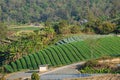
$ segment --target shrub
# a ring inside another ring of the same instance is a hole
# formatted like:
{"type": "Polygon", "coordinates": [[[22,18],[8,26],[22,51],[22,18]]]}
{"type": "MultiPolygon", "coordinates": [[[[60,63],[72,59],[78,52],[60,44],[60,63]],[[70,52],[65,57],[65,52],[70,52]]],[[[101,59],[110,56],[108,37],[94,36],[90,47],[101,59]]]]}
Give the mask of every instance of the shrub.
{"type": "Polygon", "coordinates": [[[80,27],[78,26],[72,26],[71,29],[71,33],[74,34],[81,32],[80,31],[80,27]]]}
{"type": "Polygon", "coordinates": [[[96,66],[98,62],[95,60],[90,60],[89,62],[88,60],[85,64],[85,66],[91,67],[96,66]]]}
{"type": "Polygon", "coordinates": [[[34,54],[33,55],[33,56],[38,67],[41,63],[37,55],[37,53],[36,53],[34,54]]]}
{"type": "Polygon", "coordinates": [[[9,72],[10,74],[10,72],[14,72],[12,67],[9,65],[5,65],[4,68],[5,68],[5,72],[9,72]]]}
{"type": "Polygon", "coordinates": [[[31,63],[29,56],[25,56],[27,57],[22,57],[24,58],[28,68],[31,69],[33,69],[31,63]]]}
{"type": "Polygon", "coordinates": [[[14,71],[17,71],[17,67],[15,63],[13,62],[11,62],[11,65],[14,71]]]}
{"type": "Polygon", "coordinates": [[[38,68],[35,60],[32,54],[30,55],[29,55],[31,62],[31,66],[32,64],[33,69],[37,69],[38,68]]]}
{"type": "Polygon", "coordinates": [[[114,31],[116,26],[114,26],[116,25],[110,22],[106,22],[102,23],[102,24],[98,26],[98,29],[101,34],[106,34],[110,33],[114,31]]]}
{"type": "Polygon", "coordinates": [[[17,66],[17,69],[20,70],[22,69],[22,65],[19,60],[16,60],[15,62],[17,66]]]}
{"type": "Polygon", "coordinates": [[[37,53],[40,60],[41,60],[41,64],[46,64],[46,62],[42,53],[41,54],[41,50],[39,53],[37,53]]]}
{"type": "Polygon", "coordinates": [[[23,69],[27,69],[27,65],[23,57],[22,59],[21,57],[20,61],[23,68],[23,69]]]}
{"type": "Polygon", "coordinates": [[[33,73],[31,76],[31,80],[40,80],[40,78],[38,74],[37,73],[33,73]]]}

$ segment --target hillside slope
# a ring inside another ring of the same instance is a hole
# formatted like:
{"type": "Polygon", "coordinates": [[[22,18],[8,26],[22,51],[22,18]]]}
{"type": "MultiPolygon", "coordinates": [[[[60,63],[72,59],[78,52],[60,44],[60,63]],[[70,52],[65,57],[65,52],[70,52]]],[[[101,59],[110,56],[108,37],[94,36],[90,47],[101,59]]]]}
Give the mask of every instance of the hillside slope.
{"type": "Polygon", "coordinates": [[[5,70],[5,71],[10,72],[19,71],[17,70],[26,69],[37,69],[40,64],[48,64],[52,66],[58,66],[70,64],[76,62],[82,61],[85,60],[98,58],[104,56],[120,56],[120,38],[118,37],[109,37],[105,38],[98,39],[98,41],[96,42],[93,40],[91,45],[91,40],[89,43],[89,39],[87,43],[87,41],[82,41],[74,42],[66,44],[64,44],[56,46],[50,47],[41,51],[37,53],[31,54],[20,59],[15,61],[16,62],[12,62],[7,65],[4,66],[5,70]]]}

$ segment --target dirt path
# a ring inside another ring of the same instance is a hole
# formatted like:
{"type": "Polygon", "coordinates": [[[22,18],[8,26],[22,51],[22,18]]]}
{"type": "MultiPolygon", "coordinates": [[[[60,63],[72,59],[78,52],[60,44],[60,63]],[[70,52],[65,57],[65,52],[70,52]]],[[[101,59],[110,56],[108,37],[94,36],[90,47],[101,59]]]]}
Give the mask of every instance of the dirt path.
{"type": "Polygon", "coordinates": [[[107,75],[96,76],[92,77],[94,76],[90,77],[82,78],[70,79],[63,79],[66,80],[120,80],[120,74],[105,74],[107,75]]]}
{"type": "MultiPolygon", "coordinates": [[[[43,76],[49,74],[54,74],[52,75],[57,74],[79,74],[79,73],[75,68],[79,65],[81,65],[85,63],[86,62],[79,62],[77,63],[76,63],[68,65],[61,67],[55,68],[46,72],[42,73],[39,73],[39,76],[43,76]]],[[[32,70],[28,71],[25,71],[13,73],[7,76],[7,80],[12,80],[20,78],[25,79],[26,78],[30,78],[32,73],[34,72],[38,72],[38,70],[32,70]]],[[[100,60],[99,62],[108,62],[108,61],[111,62],[116,62],[114,63],[119,62],[120,59],[119,58],[115,58],[115,59],[106,60],[106,61],[104,60],[105,61],[100,60]]]]}
{"type": "MultiPolygon", "coordinates": [[[[33,70],[29,71],[26,71],[13,73],[7,76],[6,79],[8,80],[12,80],[20,78],[25,79],[26,78],[30,78],[32,73],[37,71],[39,70],[33,70]]],[[[69,68],[75,68],[76,66],[84,64],[86,62],[79,62],[77,63],[76,63],[68,65],[62,67],[56,68],[50,71],[43,73],[39,73],[39,76],[47,74],[51,74],[55,72],[62,71],[64,74],[63,70],[66,70],[67,70],[67,71],[64,72],[67,72],[68,71],[69,72],[71,70],[67,69],[69,70],[66,69],[69,68]]],[[[77,69],[72,69],[74,73],[78,73],[79,72],[75,70],[77,69]]]]}

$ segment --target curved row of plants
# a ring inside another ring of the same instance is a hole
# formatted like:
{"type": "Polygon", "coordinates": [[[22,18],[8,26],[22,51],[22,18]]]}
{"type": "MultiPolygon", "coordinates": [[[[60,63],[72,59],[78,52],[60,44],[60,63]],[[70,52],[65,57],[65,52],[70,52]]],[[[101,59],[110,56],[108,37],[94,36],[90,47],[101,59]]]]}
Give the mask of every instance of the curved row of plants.
{"type": "Polygon", "coordinates": [[[65,43],[69,43],[77,41],[82,41],[88,39],[94,39],[108,37],[113,35],[81,35],[79,36],[74,36],[70,37],[60,40],[54,44],[56,45],[65,44],[65,43]]]}
{"type": "MultiPolygon", "coordinates": [[[[91,46],[89,42],[88,44],[87,41],[74,42],[66,44],[64,44],[60,45],[47,48],[38,52],[39,53],[29,54],[29,55],[17,60],[14,62],[12,62],[4,66],[5,71],[8,72],[13,72],[18,71],[24,69],[36,69],[40,66],[38,65],[44,64],[48,64],[52,66],[60,66],[73,63],[76,62],[86,60],[97,58],[108,55],[115,56],[119,56],[120,54],[120,38],[118,37],[108,37],[106,38],[102,38],[98,40],[94,46],[91,46]]],[[[94,40],[93,41],[94,43],[94,40]]]]}

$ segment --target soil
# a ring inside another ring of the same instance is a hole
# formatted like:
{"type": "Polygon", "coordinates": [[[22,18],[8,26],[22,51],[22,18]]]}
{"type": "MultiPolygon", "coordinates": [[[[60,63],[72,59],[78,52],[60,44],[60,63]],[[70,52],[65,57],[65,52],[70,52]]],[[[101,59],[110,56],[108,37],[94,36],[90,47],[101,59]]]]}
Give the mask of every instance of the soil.
{"type": "Polygon", "coordinates": [[[100,76],[90,77],[83,78],[71,79],[64,79],[67,80],[120,80],[120,74],[107,74],[105,75],[100,76]]]}

